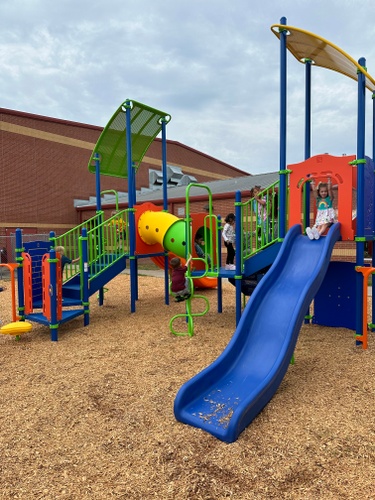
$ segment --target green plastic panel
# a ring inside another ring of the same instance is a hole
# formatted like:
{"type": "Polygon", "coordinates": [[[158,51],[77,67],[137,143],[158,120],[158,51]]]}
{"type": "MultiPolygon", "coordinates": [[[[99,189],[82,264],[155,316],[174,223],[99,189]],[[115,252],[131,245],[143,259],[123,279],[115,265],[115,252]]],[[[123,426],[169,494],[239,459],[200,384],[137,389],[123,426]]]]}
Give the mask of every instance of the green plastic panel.
{"type": "Polygon", "coordinates": [[[178,220],[171,225],[167,231],[164,237],[163,243],[163,247],[168,251],[172,252],[178,256],[185,258],[187,250],[186,241],[186,222],[183,220],[178,220]]]}
{"type": "Polygon", "coordinates": [[[161,131],[163,121],[169,122],[172,117],[168,114],[150,107],[129,99],[121,104],[108,123],[101,134],[91,155],[88,167],[90,172],[95,173],[95,163],[94,158],[96,154],[99,154],[101,175],[124,178],[128,178],[128,157],[126,135],[126,108],[131,109],[131,113],[132,163],[135,169],[137,170],[147,150],[155,138],[161,131]]]}

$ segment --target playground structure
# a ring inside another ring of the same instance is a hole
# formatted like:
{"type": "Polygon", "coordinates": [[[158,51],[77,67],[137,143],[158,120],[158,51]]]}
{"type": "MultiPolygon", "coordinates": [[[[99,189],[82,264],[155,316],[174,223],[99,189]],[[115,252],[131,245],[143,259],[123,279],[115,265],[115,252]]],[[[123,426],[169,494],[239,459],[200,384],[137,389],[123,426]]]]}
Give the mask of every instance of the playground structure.
{"type": "MultiPolygon", "coordinates": [[[[169,277],[168,270],[170,257],[177,255],[184,259],[192,252],[193,258],[194,288],[213,288],[217,286],[218,270],[220,258],[218,251],[218,218],[210,212],[203,214],[191,214],[184,220],[166,212],[166,181],[164,185],[164,210],[151,204],[136,205],[135,179],[136,171],[145,153],[156,136],[162,131],[163,159],[163,172],[166,177],[166,138],[165,129],[170,116],[165,113],[134,101],[127,100],[118,108],[101,135],[89,161],[89,170],[96,174],[97,212],[95,216],[63,235],[57,237],[52,231],[48,242],[39,241],[28,243],[22,242],[22,231],[16,230],[16,257],[18,285],[18,317],[21,321],[28,320],[49,326],[52,341],[58,340],[58,326],[83,314],[85,327],[89,324],[89,297],[97,293],[99,302],[103,305],[105,285],[129,265],[130,269],[130,310],[134,313],[138,294],[138,259],[149,257],[165,271],[165,303],[169,304],[169,277]],[[129,207],[105,219],[101,204],[100,175],[115,176],[128,179],[129,191],[129,207]],[[196,234],[204,235],[210,257],[210,265],[196,255],[192,241],[196,234]],[[67,254],[75,260],[79,259],[79,264],[67,264],[62,272],[61,257],[54,249],[63,245],[67,254]]],[[[190,320],[188,334],[193,335],[193,326],[190,320]]],[[[17,305],[13,304],[14,316],[17,305]]]]}
{"type": "MultiPolygon", "coordinates": [[[[209,303],[203,295],[198,296],[194,291],[204,288],[217,288],[218,313],[222,311],[222,278],[234,278],[236,287],[237,305],[236,321],[240,319],[242,311],[241,295],[246,261],[255,254],[268,265],[274,260],[278,240],[277,235],[276,217],[269,221],[269,236],[266,241],[257,239],[256,220],[253,204],[241,203],[247,213],[246,240],[239,242],[243,249],[235,271],[229,271],[221,266],[221,219],[209,209],[208,213],[190,213],[190,192],[192,188],[202,190],[207,197],[208,206],[212,208],[212,195],[207,186],[195,183],[188,185],[186,192],[186,217],[181,219],[168,212],[167,183],[163,182],[163,209],[150,203],[136,204],[135,175],[144,155],[157,134],[162,133],[162,158],[163,176],[166,177],[166,125],[171,118],[167,114],[135,101],[127,100],[118,108],[101,134],[89,162],[89,170],[96,175],[97,214],[63,235],[57,236],[51,231],[49,241],[23,242],[21,230],[16,230],[16,255],[18,286],[18,318],[43,324],[49,327],[52,342],[58,340],[58,329],[60,325],[82,315],[86,327],[89,323],[90,313],[89,298],[96,293],[101,306],[104,302],[105,285],[126,267],[130,267],[130,310],[135,313],[138,296],[138,259],[149,258],[164,271],[165,284],[164,288],[165,304],[169,305],[169,260],[177,254],[183,261],[190,253],[193,257],[192,265],[188,272],[188,278],[192,283],[193,297],[205,300],[204,312],[195,313],[192,300],[187,301],[186,316],[187,331],[177,331],[173,324],[178,315],[171,319],[170,327],[173,334],[193,336],[194,330],[193,318],[205,314],[209,309],[209,303]],[[115,176],[128,179],[129,193],[128,209],[119,210],[116,192],[116,211],[111,217],[105,218],[101,205],[102,190],[100,184],[101,175],[115,176]],[[202,236],[206,242],[205,251],[210,260],[201,259],[196,253],[193,241],[197,235],[202,236]],[[61,257],[54,249],[63,246],[67,255],[80,263],[67,264],[62,272],[61,257]],[[269,247],[270,252],[262,254],[262,246],[269,247]]],[[[266,189],[270,207],[275,197],[277,186],[266,189]]],[[[276,214],[276,206],[273,202],[272,211],[276,214]]],[[[14,303],[14,316],[17,309],[14,303]]]]}
{"type": "Polygon", "coordinates": [[[375,91],[375,80],[366,72],[365,61],[362,57],[358,63],[340,49],[321,37],[286,24],[286,19],[282,18],[281,23],[270,27],[280,40],[281,113],[280,130],[279,236],[283,241],[275,261],[252,295],[230,342],[223,352],[214,362],[183,385],[176,396],[174,408],[176,418],[182,422],[201,428],[225,442],[233,442],[267,404],[276,392],[287,370],[293,355],[300,328],[310,304],[314,298],[314,322],[330,326],[345,326],[356,330],[356,343],[366,349],[367,345],[367,278],[374,268],[364,266],[364,254],[365,242],[374,240],[374,161],[365,156],[365,88],[375,91]],[[313,64],[339,72],[358,81],[357,155],[349,157],[334,157],[323,154],[311,158],[310,136],[311,132],[311,69],[313,64]],[[305,64],[306,72],[305,144],[305,162],[286,166],[286,146],[287,48],[301,62],[305,64]],[[310,223],[310,180],[325,181],[329,175],[337,185],[339,221],[330,228],[327,235],[311,242],[302,232],[310,223]],[[356,263],[331,262],[332,247],[340,240],[356,242],[356,263]],[[289,209],[288,211],[288,184],[289,177],[289,209]]]}
{"type": "MultiPolygon", "coordinates": [[[[89,170],[96,175],[97,215],[58,238],[51,232],[50,242],[23,244],[21,230],[17,234],[18,319],[38,322],[50,326],[51,340],[56,341],[59,325],[83,314],[85,326],[89,324],[89,298],[97,292],[100,305],[104,303],[104,286],[130,264],[130,310],[134,313],[138,294],[138,259],[149,257],[165,271],[165,303],[169,304],[169,260],[172,254],[184,258],[193,253],[193,265],[187,276],[195,287],[217,287],[218,312],[221,312],[221,279],[230,278],[235,284],[237,329],[229,345],[217,360],[180,389],[175,402],[175,415],[178,420],[202,428],[224,441],[232,442],[272,398],[287,371],[307,309],[313,298],[315,303],[313,321],[330,326],[345,326],[356,330],[357,343],[365,348],[367,341],[363,319],[363,286],[364,242],[373,240],[374,224],[374,200],[373,161],[364,155],[364,92],[366,86],[374,91],[375,83],[363,66],[339,51],[339,63],[345,55],[351,70],[345,72],[340,66],[331,68],[358,80],[358,119],[357,156],[346,157],[318,156],[310,158],[309,104],[306,109],[306,161],[286,168],[286,38],[297,33],[297,44],[312,49],[323,40],[319,37],[286,25],[285,21],[272,27],[281,41],[281,127],[280,182],[264,189],[269,215],[266,231],[258,242],[258,226],[253,200],[242,202],[240,192],[236,193],[237,246],[235,271],[228,271],[221,266],[221,220],[211,211],[207,214],[191,214],[189,203],[191,185],[187,187],[185,219],[180,219],[167,212],[167,183],[163,181],[163,209],[149,204],[137,205],[135,191],[135,174],[153,138],[162,132],[162,168],[166,172],[166,126],[170,119],[170,115],[127,99],[115,113],[101,135],[90,159],[89,170]],[[339,220],[321,240],[310,242],[300,229],[309,225],[310,207],[310,179],[324,180],[329,174],[337,185],[339,220]],[[129,206],[106,220],[101,205],[100,175],[128,178],[129,206]],[[341,239],[356,242],[357,264],[330,262],[334,244],[341,239]],[[243,285],[247,277],[271,265],[243,310],[242,303],[243,285]],[[192,249],[196,233],[204,235],[211,263],[197,257],[192,249]],[[64,246],[71,257],[79,257],[79,265],[67,265],[62,276],[60,256],[54,250],[59,245],[64,246]],[[278,192],[278,211],[273,201],[278,192]],[[302,44],[305,36],[310,44],[302,44]]],[[[193,295],[187,303],[186,314],[188,328],[187,335],[193,335],[193,295]]],[[[312,63],[311,53],[303,56],[308,82],[312,63]]],[[[211,194],[205,185],[194,185],[206,191],[211,206],[211,194]]],[[[338,49],[325,40],[329,51],[338,49]]],[[[293,38],[288,48],[293,52],[293,38]]]]}

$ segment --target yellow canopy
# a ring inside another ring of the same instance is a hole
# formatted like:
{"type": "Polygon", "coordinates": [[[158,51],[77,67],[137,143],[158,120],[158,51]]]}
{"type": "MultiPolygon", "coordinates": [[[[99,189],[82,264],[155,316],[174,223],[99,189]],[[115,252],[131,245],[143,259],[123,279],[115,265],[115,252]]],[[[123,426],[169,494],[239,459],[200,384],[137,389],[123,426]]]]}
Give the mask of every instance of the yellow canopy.
{"type": "Polygon", "coordinates": [[[312,33],[292,26],[277,24],[271,26],[272,32],[279,38],[282,31],[286,29],[288,33],[287,40],[287,48],[299,62],[304,62],[306,58],[311,60],[313,64],[341,73],[357,81],[357,72],[360,71],[366,76],[366,87],[373,92],[375,91],[375,81],[367,71],[365,67],[362,67],[359,63],[337,46],[327,40],[312,33]]]}

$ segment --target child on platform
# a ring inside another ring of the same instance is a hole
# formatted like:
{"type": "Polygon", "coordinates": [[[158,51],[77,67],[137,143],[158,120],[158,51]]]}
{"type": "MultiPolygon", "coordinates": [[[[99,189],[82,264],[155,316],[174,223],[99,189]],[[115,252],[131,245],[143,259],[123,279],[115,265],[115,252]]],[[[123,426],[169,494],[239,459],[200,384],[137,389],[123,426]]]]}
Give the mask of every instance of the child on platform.
{"type": "Polygon", "coordinates": [[[170,264],[171,268],[171,291],[175,297],[175,302],[180,302],[188,299],[191,295],[189,280],[185,275],[191,260],[191,254],[186,262],[187,263],[183,266],[179,257],[175,257],[171,259],[170,264]]]}
{"type": "Polygon", "coordinates": [[[199,235],[198,234],[195,238],[194,245],[197,256],[200,258],[207,260],[208,265],[212,264],[211,263],[211,259],[210,255],[206,254],[202,247],[203,245],[204,247],[205,243],[203,237],[199,235]]]}
{"type": "Polygon", "coordinates": [[[235,240],[235,232],[234,228],[235,220],[235,216],[233,213],[229,213],[225,219],[225,224],[222,233],[222,235],[227,252],[226,264],[225,269],[230,270],[235,270],[234,260],[235,254],[234,244],[235,240]]]}
{"type": "MultiPolygon", "coordinates": [[[[261,238],[262,231],[265,236],[267,236],[269,223],[268,220],[268,212],[267,209],[271,208],[267,206],[267,197],[265,193],[261,195],[261,191],[262,191],[260,186],[254,186],[253,191],[253,195],[255,203],[256,209],[257,218],[258,234],[258,238],[261,238]]],[[[267,237],[266,240],[267,243],[267,237]]]]}
{"type": "Polygon", "coordinates": [[[332,178],[328,177],[328,183],[320,182],[317,187],[312,179],[311,184],[316,201],[317,211],[315,223],[312,228],[308,227],[306,229],[306,233],[310,240],[317,239],[335,222],[335,212],[333,206],[334,195],[333,195],[331,179],[332,178]]]}

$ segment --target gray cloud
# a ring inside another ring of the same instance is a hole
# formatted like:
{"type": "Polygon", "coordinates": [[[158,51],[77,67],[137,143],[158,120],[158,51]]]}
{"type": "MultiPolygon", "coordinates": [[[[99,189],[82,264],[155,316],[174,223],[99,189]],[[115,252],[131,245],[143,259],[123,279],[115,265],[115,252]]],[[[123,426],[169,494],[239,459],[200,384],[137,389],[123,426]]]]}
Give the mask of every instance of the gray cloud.
{"type": "MultiPolygon", "coordinates": [[[[369,73],[374,74],[374,25],[372,21],[375,8],[370,0],[365,0],[359,4],[351,0],[284,1],[268,0],[254,4],[244,0],[193,0],[189,2],[166,0],[159,2],[152,0],[110,0],[106,2],[30,0],[15,0],[0,4],[0,63],[1,107],[81,122],[104,126],[117,108],[128,97],[170,113],[173,119],[168,126],[168,137],[191,146],[249,172],[256,173],[279,169],[279,42],[269,29],[285,14],[290,24],[314,32],[336,44],[356,59],[366,56],[369,73]]],[[[339,75],[320,68],[313,69],[313,124],[312,153],[353,154],[356,148],[356,84],[339,75]]],[[[304,156],[304,68],[289,54],[288,61],[288,135],[287,159],[289,163],[302,161],[304,156]]],[[[370,102],[367,120],[369,138],[371,134],[370,102]]],[[[366,153],[371,156],[372,143],[368,139],[366,153]]]]}

